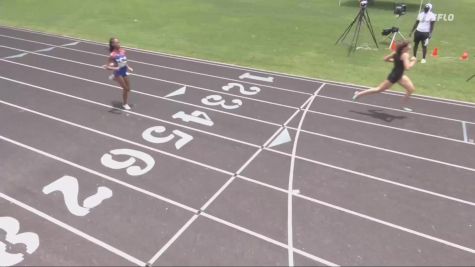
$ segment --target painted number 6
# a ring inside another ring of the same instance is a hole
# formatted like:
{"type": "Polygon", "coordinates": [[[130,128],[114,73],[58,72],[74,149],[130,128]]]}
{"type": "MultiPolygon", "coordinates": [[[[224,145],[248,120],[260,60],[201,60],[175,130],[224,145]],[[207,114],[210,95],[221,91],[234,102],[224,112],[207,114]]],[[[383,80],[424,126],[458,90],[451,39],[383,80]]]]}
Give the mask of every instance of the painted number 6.
{"type": "Polygon", "coordinates": [[[242,84],[238,83],[229,83],[221,88],[223,89],[221,90],[228,91],[229,91],[234,88],[239,88],[240,93],[244,95],[254,95],[258,94],[261,90],[259,87],[253,86],[252,85],[249,89],[251,90],[246,90],[244,86],[242,84]]]}
{"type": "Polygon", "coordinates": [[[116,149],[110,151],[110,155],[109,153],[104,154],[101,159],[101,163],[105,166],[109,168],[117,170],[118,169],[126,169],[127,173],[132,176],[139,176],[144,174],[151,170],[155,164],[154,159],[149,155],[145,153],[136,150],[128,149],[116,149]],[[114,156],[129,156],[128,160],[122,161],[118,161],[112,158],[114,156]],[[147,167],[143,168],[139,166],[134,165],[138,158],[145,163],[147,167]]]}
{"type": "Polygon", "coordinates": [[[209,95],[201,100],[202,103],[206,105],[213,106],[220,106],[225,109],[236,109],[240,107],[243,104],[241,100],[237,99],[233,99],[231,102],[235,104],[233,105],[229,105],[225,104],[226,102],[221,95],[209,95]]]}

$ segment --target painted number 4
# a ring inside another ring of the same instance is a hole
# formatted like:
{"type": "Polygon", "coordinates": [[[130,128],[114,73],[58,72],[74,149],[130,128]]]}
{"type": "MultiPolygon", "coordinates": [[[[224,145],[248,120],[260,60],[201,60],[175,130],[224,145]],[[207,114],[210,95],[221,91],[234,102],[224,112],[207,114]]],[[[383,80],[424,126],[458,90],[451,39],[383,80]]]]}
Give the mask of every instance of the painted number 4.
{"type": "MultiPolygon", "coordinates": [[[[20,244],[24,245],[27,254],[33,254],[38,248],[40,243],[39,238],[37,234],[31,232],[19,233],[20,228],[20,224],[15,218],[9,217],[0,217],[0,228],[5,234],[5,239],[9,244],[16,245],[20,244]]],[[[4,242],[0,241],[0,266],[12,266],[21,263],[24,259],[24,253],[11,253],[7,252],[8,247],[4,242]]]]}

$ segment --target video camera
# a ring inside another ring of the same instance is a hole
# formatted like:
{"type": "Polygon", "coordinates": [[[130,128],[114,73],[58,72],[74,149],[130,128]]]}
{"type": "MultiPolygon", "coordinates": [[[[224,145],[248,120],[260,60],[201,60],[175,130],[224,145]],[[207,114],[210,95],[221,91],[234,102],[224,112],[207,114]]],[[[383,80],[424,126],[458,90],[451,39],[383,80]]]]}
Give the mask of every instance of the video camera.
{"type": "Polygon", "coordinates": [[[366,8],[368,4],[368,0],[360,0],[360,7],[364,9],[365,8],[366,8]]]}
{"type": "Polygon", "coordinates": [[[406,14],[407,10],[407,8],[406,4],[397,4],[396,6],[395,4],[394,13],[395,15],[402,16],[402,15],[406,14]]]}

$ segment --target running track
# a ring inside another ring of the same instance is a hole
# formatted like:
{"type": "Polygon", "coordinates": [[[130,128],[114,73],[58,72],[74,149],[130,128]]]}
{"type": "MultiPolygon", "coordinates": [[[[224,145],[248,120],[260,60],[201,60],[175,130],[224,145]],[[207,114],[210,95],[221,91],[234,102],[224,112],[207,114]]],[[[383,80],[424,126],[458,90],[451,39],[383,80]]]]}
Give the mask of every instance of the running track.
{"type": "Polygon", "coordinates": [[[323,265],[474,265],[475,255],[475,106],[468,103],[418,96],[411,101],[415,112],[409,113],[399,109],[401,94],[393,92],[368,97],[357,103],[349,101],[357,86],[305,78],[133,49],[128,50],[129,61],[135,71],[131,78],[133,89],[130,99],[133,108],[129,113],[120,109],[120,90],[100,67],[106,60],[106,46],[93,42],[4,27],[0,27],[0,265],[323,265]]]}

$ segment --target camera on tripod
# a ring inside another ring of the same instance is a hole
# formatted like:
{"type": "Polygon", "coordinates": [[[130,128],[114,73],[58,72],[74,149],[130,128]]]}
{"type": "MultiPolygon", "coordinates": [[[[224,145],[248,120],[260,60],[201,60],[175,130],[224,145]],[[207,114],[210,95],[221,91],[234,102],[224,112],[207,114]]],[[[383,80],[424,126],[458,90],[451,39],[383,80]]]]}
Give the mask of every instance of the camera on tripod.
{"type": "Polygon", "coordinates": [[[368,4],[368,0],[360,0],[360,7],[362,8],[366,8],[368,4]]]}
{"type": "Polygon", "coordinates": [[[407,10],[407,8],[406,4],[397,4],[394,9],[394,14],[399,16],[403,16],[402,15],[406,14],[407,10]]]}

